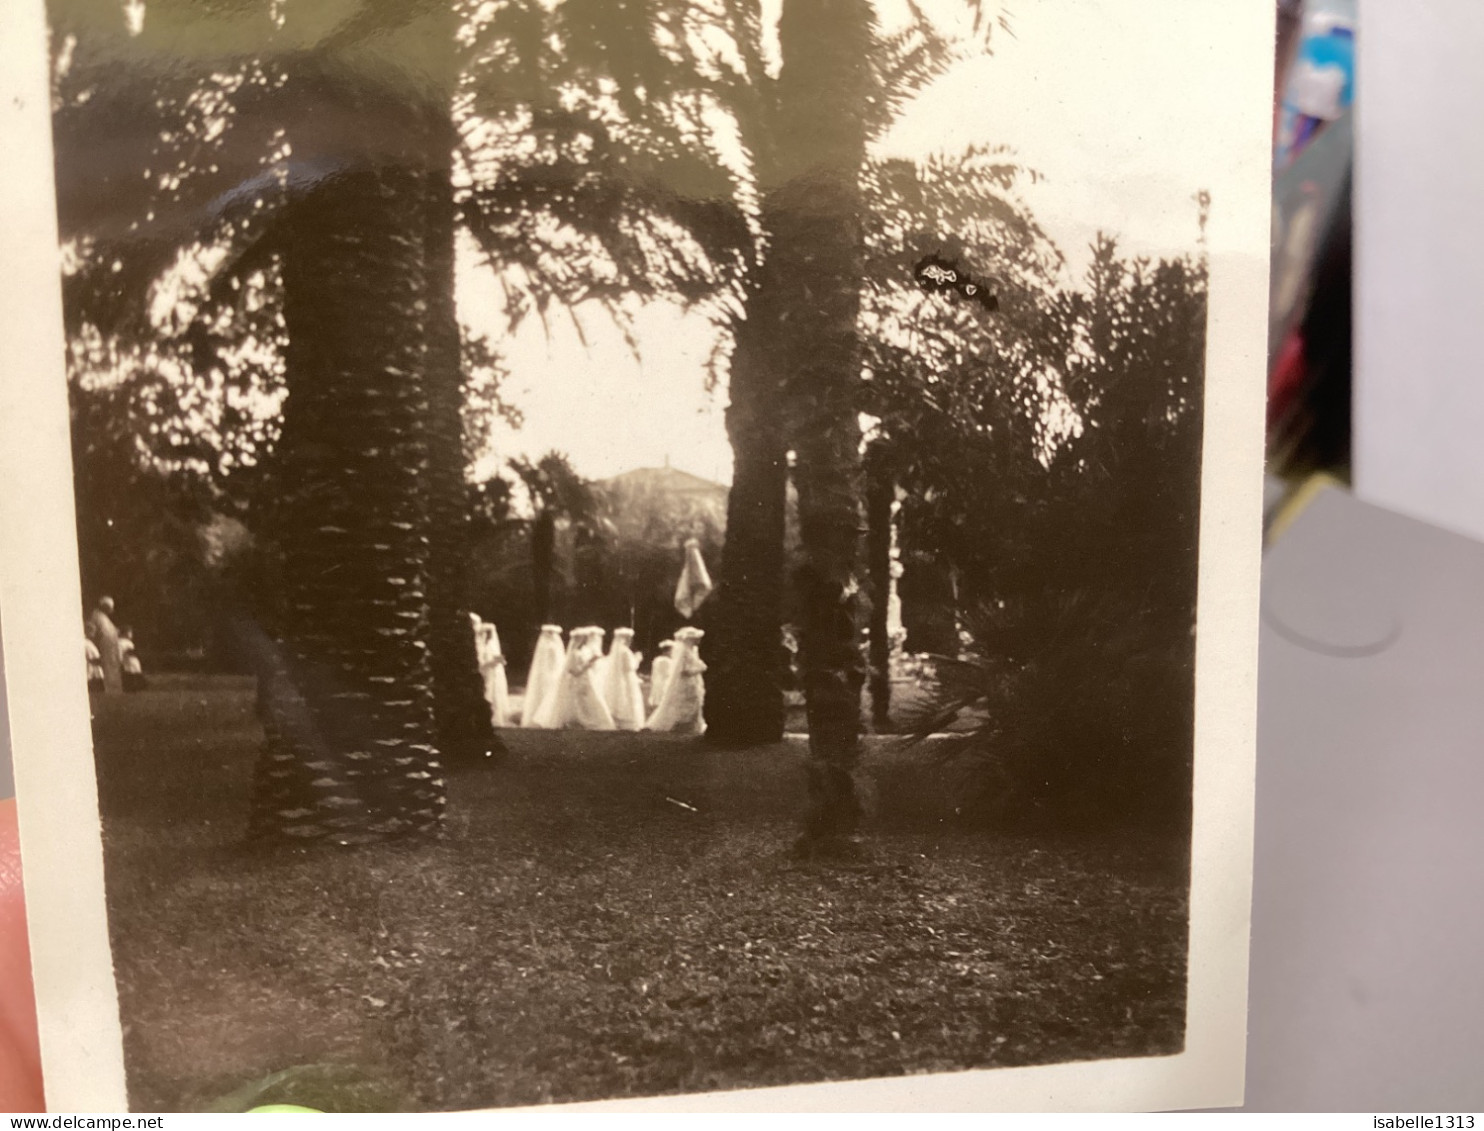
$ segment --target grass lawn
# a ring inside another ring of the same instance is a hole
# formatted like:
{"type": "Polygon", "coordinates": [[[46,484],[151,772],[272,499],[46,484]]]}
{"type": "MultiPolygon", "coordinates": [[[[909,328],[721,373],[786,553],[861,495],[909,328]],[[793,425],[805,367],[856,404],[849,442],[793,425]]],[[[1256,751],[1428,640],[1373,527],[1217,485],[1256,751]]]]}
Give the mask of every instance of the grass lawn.
{"type": "Polygon", "coordinates": [[[452,774],[446,837],[434,843],[256,851],[241,845],[256,745],[252,682],[234,677],[160,677],[149,692],[93,701],[110,908],[132,1106],[140,1110],[197,1110],[279,1071],[310,1065],[255,1096],[344,1109],[448,1109],[565,1101],[1177,1052],[1184,1038],[1187,846],[1155,840],[1050,841],[956,830],[950,790],[923,757],[882,744],[868,750],[872,816],[866,859],[846,866],[797,862],[789,853],[804,792],[801,742],[724,755],[689,740],[646,735],[508,732],[511,758],[452,774]]]}

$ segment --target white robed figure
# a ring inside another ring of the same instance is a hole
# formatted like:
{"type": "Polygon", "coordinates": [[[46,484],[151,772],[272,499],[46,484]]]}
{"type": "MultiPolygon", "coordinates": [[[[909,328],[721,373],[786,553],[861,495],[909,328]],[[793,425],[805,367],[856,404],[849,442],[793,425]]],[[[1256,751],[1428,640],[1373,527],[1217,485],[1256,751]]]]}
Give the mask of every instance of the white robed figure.
{"type": "Polygon", "coordinates": [[[703,713],[705,663],[699,658],[698,645],[704,634],[700,629],[687,627],[676,632],[671,675],[666,685],[661,702],[648,721],[645,729],[695,735],[703,733],[705,729],[703,713]]]}
{"type": "Polygon", "coordinates": [[[657,708],[663,698],[665,688],[669,680],[673,667],[672,657],[675,644],[673,638],[661,641],[658,647],[659,654],[654,658],[651,665],[649,689],[649,705],[651,710],[657,708]]]}
{"type": "Polygon", "coordinates": [[[542,626],[533,655],[527,678],[522,715],[522,725],[526,727],[537,727],[542,725],[539,718],[540,712],[546,701],[556,689],[564,664],[564,654],[561,626],[548,624],[542,626]]]}
{"type": "Polygon", "coordinates": [[[508,726],[510,717],[508,683],[506,664],[496,626],[490,622],[486,622],[471,614],[476,624],[476,652],[486,700],[490,707],[492,726],[503,727],[508,726]]]}
{"type": "Polygon", "coordinates": [[[582,628],[573,628],[569,633],[561,662],[548,688],[544,690],[533,712],[530,725],[544,729],[551,729],[558,725],[556,721],[558,715],[565,712],[565,706],[559,701],[564,694],[570,699],[571,691],[569,673],[571,667],[580,657],[586,642],[586,631],[582,628]]]}
{"type": "Polygon", "coordinates": [[[613,639],[603,674],[604,700],[609,709],[616,727],[621,730],[640,730],[645,722],[644,697],[638,674],[641,656],[632,650],[633,628],[622,627],[614,630],[613,639]]]}
{"type": "Polygon", "coordinates": [[[603,643],[607,631],[598,626],[585,626],[585,631],[593,632],[597,649],[600,654],[597,662],[590,671],[601,695],[607,685],[608,673],[611,657],[611,650],[605,654],[603,643]]]}
{"type": "MultiPolygon", "coordinates": [[[[605,690],[610,657],[604,650],[604,641],[607,631],[600,626],[590,625],[582,628],[586,638],[586,645],[596,658],[586,669],[586,677],[591,684],[593,693],[602,704],[607,707],[605,690]]],[[[610,721],[612,713],[609,708],[610,721]]]]}
{"type": "Polygon", "coordinates": [[[613,720],[594,677],[594,667],[601,658],[601,630],[589,626],[573,630],[570,636],[562,672],[554,690],[539,708],[536,725],[550,729],[615,730],[613,720]]]}

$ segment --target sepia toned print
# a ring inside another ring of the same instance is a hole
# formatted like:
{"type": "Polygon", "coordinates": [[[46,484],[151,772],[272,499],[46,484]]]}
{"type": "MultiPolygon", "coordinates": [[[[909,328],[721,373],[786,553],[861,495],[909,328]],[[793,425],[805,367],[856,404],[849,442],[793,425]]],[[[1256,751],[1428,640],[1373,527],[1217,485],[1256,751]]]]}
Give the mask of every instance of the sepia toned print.
{"type": "Polygon", "coordinates": [[[402,0],[48,1],[49,55],[78,577],[73,663],[88,685],[107,915],[128,1105],[135,1110],[236,1110],[282,1102],[336,1111],[469,1109],[676,1095],[977,1070],[988,1091],[1027,1067],[1169,1064],[1169,1087],[1137,1090],[1153,1106],[1195,1096],[1185,1064],[1241,1066],[1201,1050],[1199,976],[1241,989],[1240,957],[1201,967],[1192,949],[1203,884],[1249,875],[1240,837],[1214,858],[1199,847],[1213,812],[1244,813],[1243,730],[1224,748],[1198,710],[1209,600],[1210,388],[1242,363],[1221,332],[1223,257],[1252,249],[1229,164],[1150,141],[1068,80],[1081,122],[999,99],[1034,75],[1044,100],[1090,50],[1080,28],[1129,57],[1108,99],[1137,97],[1139,59],[1193,77],[1179,46],[1221,26],[1213,10],[1157,18],[1121,3],[838,0],[402,0]],[[1214,772],[1239,786],[1211,802],[1199,782],[1214,772]]]}

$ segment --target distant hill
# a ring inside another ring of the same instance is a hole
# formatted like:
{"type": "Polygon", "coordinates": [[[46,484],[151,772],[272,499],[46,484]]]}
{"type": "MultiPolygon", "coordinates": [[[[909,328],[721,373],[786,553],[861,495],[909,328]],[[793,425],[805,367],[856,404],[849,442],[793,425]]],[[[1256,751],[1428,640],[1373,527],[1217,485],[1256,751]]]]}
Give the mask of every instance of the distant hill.
{"type": "Polygon", "coordinates": [[[724,510],[729,490],[726,486],[669,466],[658,468],[637,468],[597,482],[598,486],[612,492],[634,495],[652,494],[679,498],[690,498],[718,503],[724,510]]]}

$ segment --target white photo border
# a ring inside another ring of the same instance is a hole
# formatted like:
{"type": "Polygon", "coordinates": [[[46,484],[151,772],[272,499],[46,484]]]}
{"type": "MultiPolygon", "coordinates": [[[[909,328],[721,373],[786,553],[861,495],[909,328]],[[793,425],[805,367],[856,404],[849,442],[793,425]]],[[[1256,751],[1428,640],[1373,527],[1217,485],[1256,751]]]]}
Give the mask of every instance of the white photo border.
{"type": "MultiPolygon", "coordinates": [[[[1199,59],[1206,99],[1223,113],[1205,136],[1170,138],[1171,146],[1201,147],[1209,161],[1212,202],[1207,236],[1210,282],[1200,519],[1194,798],[1185,1051],[1172,1055],[570,1105],[562,1110],[657,1111],[1135,1111],[1240,1105],[1243,1093],[1252,856],[1263,433],[1267,323],[1273,15],[1271,0],[1178,0],[1203,9],[1210,41],[1170,45],[1199,59]]],[[[47,1102],[53,1111],[125,1111],[127,1101],[120,1020],[104,897],[102,852],[88,703],[76,647],[79,589],[51,139],[50,98],[44,0],[11,0],[0,7],[0,110],[8,166],[0,183],[0,211],[9,221],[6,268],[0,280],[0,619],[47,1102]]]]}

